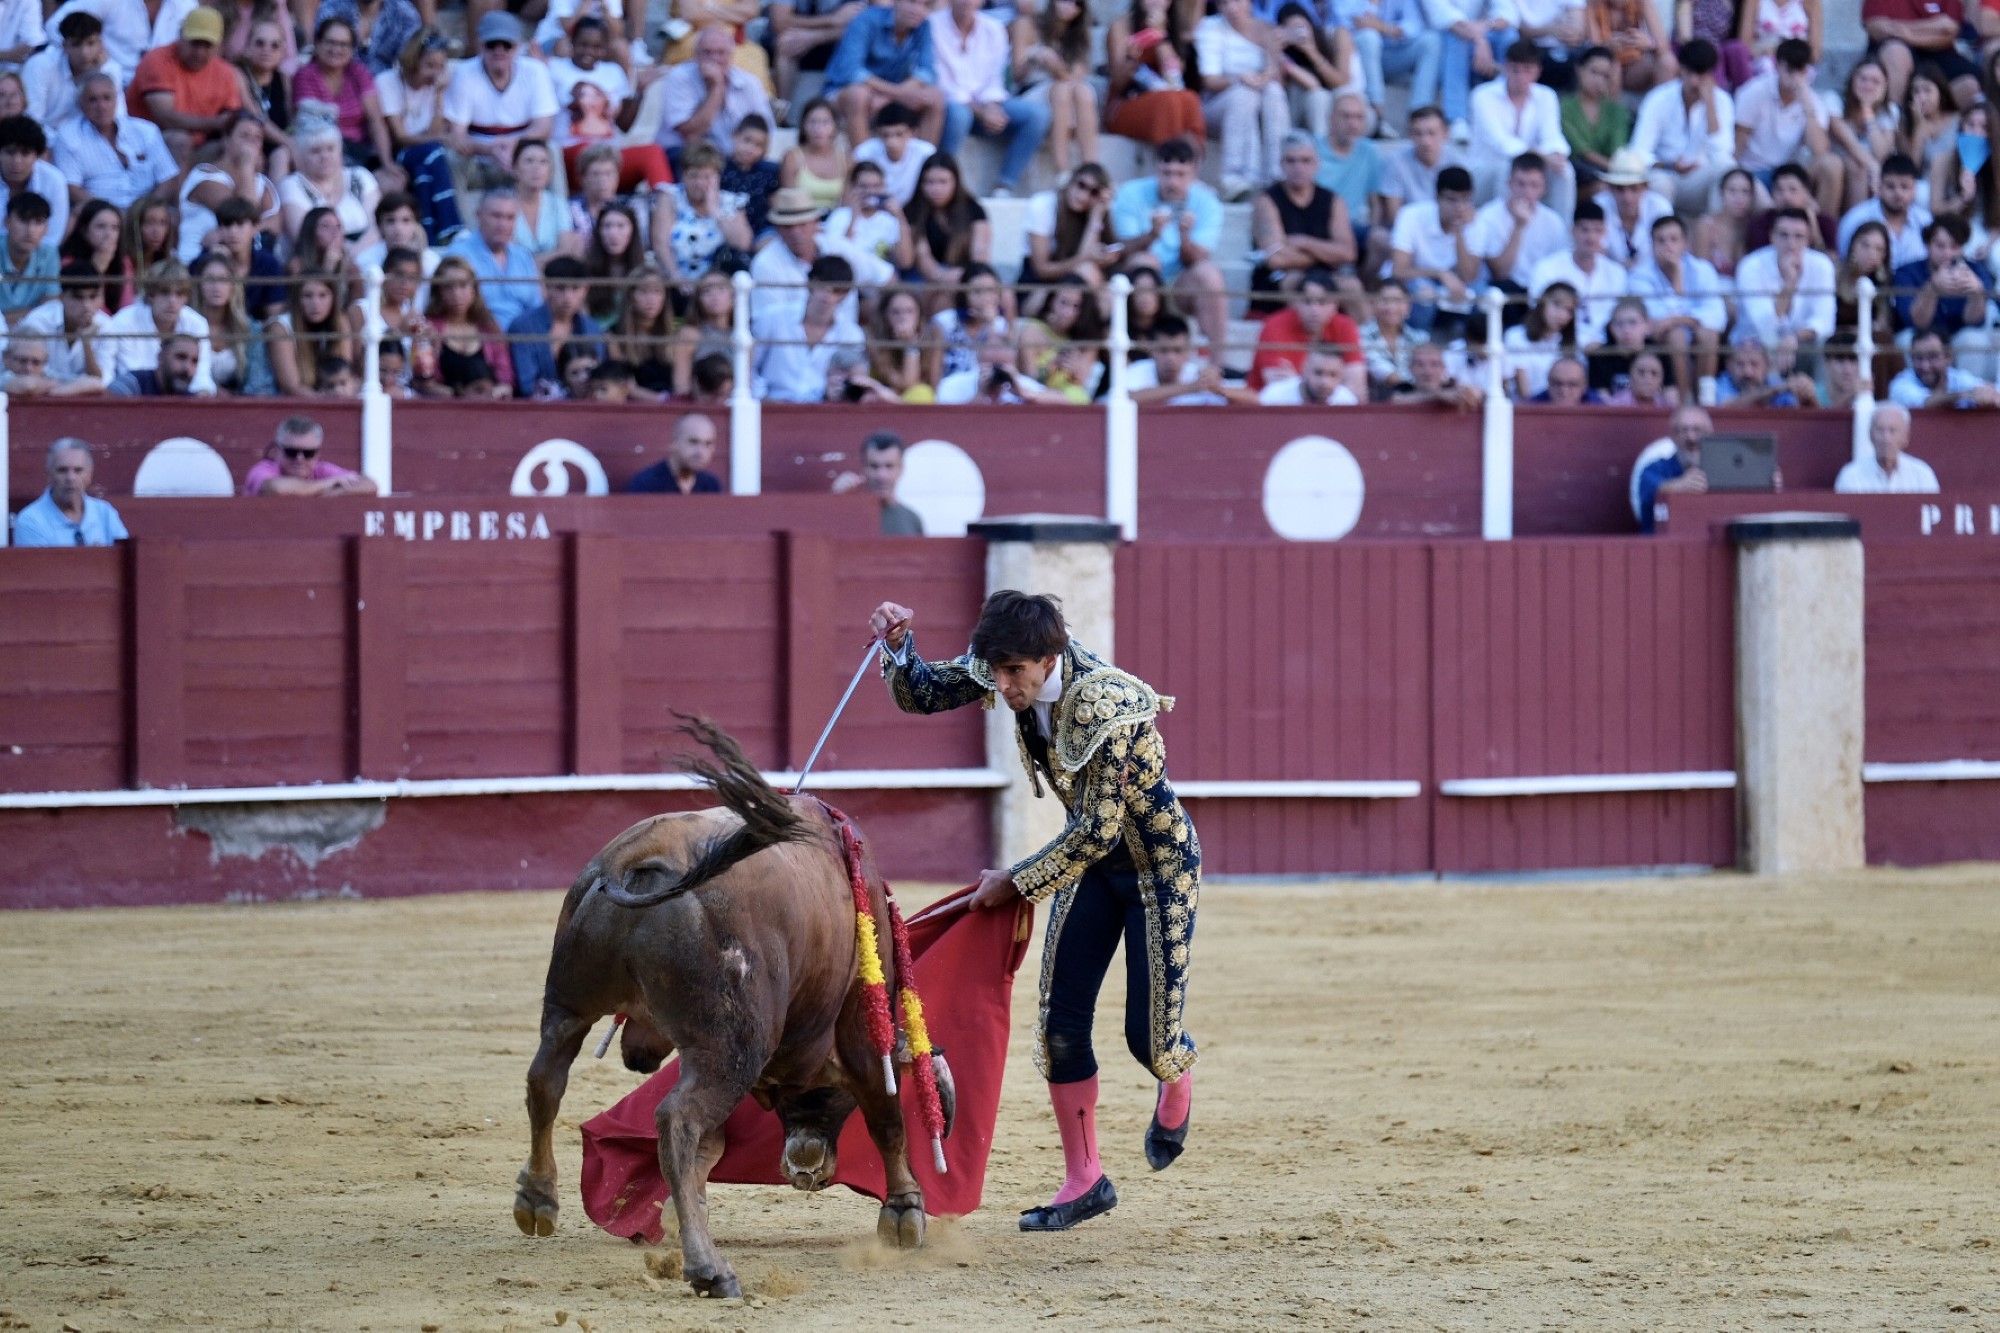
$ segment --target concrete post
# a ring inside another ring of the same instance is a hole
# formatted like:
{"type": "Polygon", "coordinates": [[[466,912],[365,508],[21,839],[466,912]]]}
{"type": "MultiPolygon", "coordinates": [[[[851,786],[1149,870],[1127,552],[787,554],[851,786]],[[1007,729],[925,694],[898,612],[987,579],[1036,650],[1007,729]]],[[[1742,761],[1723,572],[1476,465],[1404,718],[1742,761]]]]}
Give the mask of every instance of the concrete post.
{"type": "Polygon", "coordinates": [[[1864,562],[1857,521],[1837,515],[1784,513],[1736,518],[1728,531],[1737,551],[1736,678],[1739,862],[1753,874],[1856,868],[1865,862],[1862,769],[1864,722],[1864,562]]]}
{"type": "MultiPolygon", "coordinates": [[[[969,525],[969,534],[987,540],[987,592],[1008,588],[1060,597],[1069,631],[1075,639],[1097,654],[1108,657],[1114,652],[1114,551],[1121,531],[1117,524],[1093,518],[1044,515],[986,519],[969,525]]],[[[987,756],[989,766],[1011,777],[1011,784],[995,793],[994,824],[997,866],[1005,868],[1037,850],[1060,833],[1067,813],[1047,789],[1038,801],[1018,757],[1013,715],[1002,702],[987,714],[987,756]]]]}

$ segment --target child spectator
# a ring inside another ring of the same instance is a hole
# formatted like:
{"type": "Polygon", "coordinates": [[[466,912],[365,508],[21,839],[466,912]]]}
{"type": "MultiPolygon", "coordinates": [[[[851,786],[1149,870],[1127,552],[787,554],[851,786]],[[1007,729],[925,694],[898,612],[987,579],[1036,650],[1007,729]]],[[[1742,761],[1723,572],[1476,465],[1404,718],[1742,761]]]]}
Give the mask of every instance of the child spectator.
{"type": "Polygon", "coordinates": [[[887,191],[882,169],[873,162],[857,161],[850,174],[848,191],[842,206],[834,210],[821,225],[827,236],[836,237],[892,263],[898,255],[908,253],[907,227],[901,206],[887,191]]]}
{"type": "Polygon", "coordinates": [[[779,186],[779,165],[766,159],[772,127],[764,117],[755,114],[745,117],[732,137],[730,152],[723,168],[721,189],[744,197],[744,210],[753,238],[761,237],[766,230],[770,198],[779,186]]]}
{"type": "Polygon", "coordinates": [[[897,103],[889,103],[876,112],[871,125],[875,135],[855,148],[854,157],[857,162],[872,162],[884,173],[886,190],[900,205],[907,206],[915,194],[923,166],[936,150],[935,145],[915,137],[918,118],[909,108],[897,103]]]}

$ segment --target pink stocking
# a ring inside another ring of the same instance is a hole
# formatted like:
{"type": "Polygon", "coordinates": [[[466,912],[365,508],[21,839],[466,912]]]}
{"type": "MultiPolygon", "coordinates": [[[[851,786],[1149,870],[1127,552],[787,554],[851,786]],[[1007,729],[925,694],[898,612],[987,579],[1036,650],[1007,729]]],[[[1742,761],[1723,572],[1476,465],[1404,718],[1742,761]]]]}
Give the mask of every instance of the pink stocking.
{"type": "Polygon", "coordinates": [[[1050,1099],[1055,1111],[1066,1167],[1065,1180],[1051,1202],[1053,1206],[1067,1203],[1087,1193],[1103,1174],[1097,1148],[1094,1112],[1098,1094],[1098,1078],[1094,1075],[1083,1081],[1049,1084],[1050,1099]]]}
{"type": "Polygon", "coordinates": [[[1191,1069],[1174,1081],[1161,1083],[1159,1089],[1156,1116],[1163,1129],[1176,1130],[1186,1123],[1191,1107],[1193,1078],[1191,1069]]]}

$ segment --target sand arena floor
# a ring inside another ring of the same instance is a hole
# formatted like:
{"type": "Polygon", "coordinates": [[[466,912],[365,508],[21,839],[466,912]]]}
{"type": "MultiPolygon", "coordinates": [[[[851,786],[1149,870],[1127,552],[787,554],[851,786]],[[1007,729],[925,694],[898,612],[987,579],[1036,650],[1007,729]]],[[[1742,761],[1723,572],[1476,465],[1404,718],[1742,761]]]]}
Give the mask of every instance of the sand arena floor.
{"type": "Polygon", "coordinates": [[[526,1150],[522,1088],[556,895],[0,916],[0,1164],[8,1223],[0,1232],[0,1328],[626,1329],[889,1327],[2000,1329],[2000,873],[1963,868],[1790,883],[1737,878],[1553,885],[1213,886],[1203,897],[1190,1022],[1205,1047],[1190,1159],[1153,1177],[1138,1154],[1150,1090],[1129,1060],[1107,1063],[1101,1124],[1122,1207],[1065,1238],[1018,1234],[1013,1213],[1043,1195],[1060,1165],[1027,1050],[1034,954],[1016,996],[1016,1041],[984,1211],[934,1228],[930,1250],[896,1258],[874,1248],[872,1201],[718,1186],[715,1233],[753,1295],[747,1304],[701,1302],[649,1273],[641,1250],[592,1229],[575,1201],[576,1123],[633,1084],[615,1060],[580,1063],[559,1133],[566,1213],[553,1240],[526,1240],[509,1218],[514,1176],[526,1150]]]}

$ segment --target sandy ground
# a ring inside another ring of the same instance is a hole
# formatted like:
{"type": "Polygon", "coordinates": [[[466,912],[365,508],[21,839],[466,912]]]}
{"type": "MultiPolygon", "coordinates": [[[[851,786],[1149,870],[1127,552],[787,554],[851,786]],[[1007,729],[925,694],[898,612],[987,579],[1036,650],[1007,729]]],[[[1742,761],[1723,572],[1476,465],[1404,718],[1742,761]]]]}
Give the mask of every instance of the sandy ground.
{"type": "Polygon", "coordinates": [[[2000,1328],[2000,872],[1966,868],[1783,884],[1738,878],[1559,885],[1213,886],[1203,896],[1190,1019],[1204,1049],[1190,1158],[1154,1177],[1138,1154],[1150,1089],[1129,1060],[1107,1065],[1101,1123],[1124,1202],[1114,1215],[1061,1238],[1018,1234],[1013,1213],[1045,1193],[1060,1163],[1027,1048],[1034,956],[1016,998],[1016,1040],[985,1210],[934,1230],[929,1251],[895,1258],[873,1248],[873,1204],[856,1196],[718,1187],[716,1232],[754,1299],[706,1303],[648,1275],[641,1250],[591,1229],[575,1200],[576,1123],[633,1084],[615,1060],[579,1066],[560,1133],[566,1214],[553,1240],[520,1237],[508,1213],[526,1136],[521,1097],[555,895],[0,916],[0,1183],[0,1328],[698,1328],[1102,1326],[1380,1328],[2000,1328]]]}

